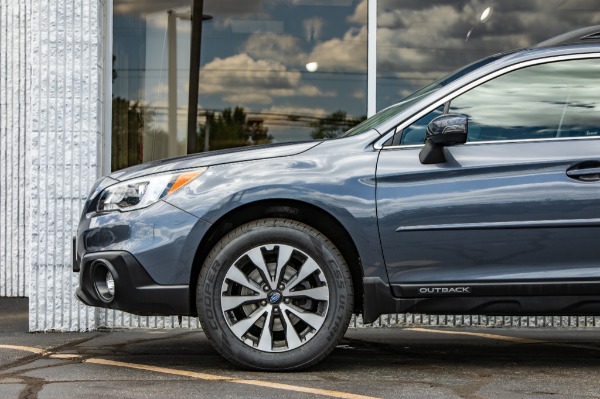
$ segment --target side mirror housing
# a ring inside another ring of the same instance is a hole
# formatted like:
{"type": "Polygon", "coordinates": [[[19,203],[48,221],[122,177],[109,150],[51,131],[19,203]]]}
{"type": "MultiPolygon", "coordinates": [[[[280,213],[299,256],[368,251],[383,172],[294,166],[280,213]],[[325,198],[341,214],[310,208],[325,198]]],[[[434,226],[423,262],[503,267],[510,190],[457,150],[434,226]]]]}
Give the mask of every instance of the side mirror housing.
{"type": "Polygon", "coordinates": [[[446,162],[446,160],[443,149],[446,146],[450,146],[464,143],[467,141],[468,125],[468,120],[467,116],[459,114],[446,114],[435,118],[429,123],[426,132],[425,145],[419,155],[419,159],[422,164],[433,164],[446,162]]]}

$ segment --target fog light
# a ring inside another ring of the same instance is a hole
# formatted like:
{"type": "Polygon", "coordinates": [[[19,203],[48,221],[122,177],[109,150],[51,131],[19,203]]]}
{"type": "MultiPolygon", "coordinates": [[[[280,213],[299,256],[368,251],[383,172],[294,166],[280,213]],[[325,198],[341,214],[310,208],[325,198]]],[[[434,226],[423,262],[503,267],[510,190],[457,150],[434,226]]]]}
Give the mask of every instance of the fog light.
{"type": "Polygon", "coordinates": [[[106,285],[108,293],[110,296],[114,296],[115,294],[115,284],[113,276],[111,272],[109,270],[106,275],[106,285]]]}
{"type": "Polygon", "coordinates": [[[113,273],[111,271],[112,267],[108,261],[98,259],[91,266],[91,278],[95,288],[98,298],[104,302],[109,303],[113,301],[115,297],[115,282],[113,273]]]}

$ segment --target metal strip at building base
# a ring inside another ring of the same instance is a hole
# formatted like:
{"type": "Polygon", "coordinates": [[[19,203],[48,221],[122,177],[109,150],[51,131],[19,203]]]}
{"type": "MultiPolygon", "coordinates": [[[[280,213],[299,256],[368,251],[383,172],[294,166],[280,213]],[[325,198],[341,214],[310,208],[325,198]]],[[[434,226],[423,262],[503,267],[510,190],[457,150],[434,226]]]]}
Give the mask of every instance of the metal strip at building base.
{"type": "Polygon", "coordinates": [[[428,326],[459,327],[503,327],[512,328],[516,327],[529,328],[589,328],[600,327],[600,316],[495,316],[473,315],[436,315],[414,314],[389,314],[380,316],[374,323],[368,324],[364,324],[360,315],[352,318],[350,325],[351,328],[378,328],[401,327],[428,326]]]}
{"type": "MultiPolygon", "coordinates": [[[[387,314],[379,317],[374,323],[364,324],[361,315],[352,317],[349,328],[403,328],[420,326],[435,327],[448,327],[459,328],[463,327],[510,328],[600,328],[600,316],[496,316],[474,315],[436,315],[414,314],[387,314]]],[[[136,329],[140,328],[159,329],[170,329],[175,328],[195,330],[202,330],[196,317],[182,317],[180,325],[178,317],[135,316],[123,312],[108,310],[100,310],[101,315],[98,315],[99,329],[136,329]]]]}

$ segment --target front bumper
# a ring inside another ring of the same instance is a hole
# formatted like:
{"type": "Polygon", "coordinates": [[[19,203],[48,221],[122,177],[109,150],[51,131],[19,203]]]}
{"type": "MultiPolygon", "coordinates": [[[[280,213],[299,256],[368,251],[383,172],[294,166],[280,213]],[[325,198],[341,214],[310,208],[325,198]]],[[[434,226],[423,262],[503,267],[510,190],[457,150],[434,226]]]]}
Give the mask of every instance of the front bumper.
{"type": "Polygon", "coordinates": [[[189,285],[160,285],[154,281],[133,255],[125,251],[105,251],[86,255],[81,259],[76,259],[74,267],[79,269],[79,287],[76,292],[76,297],[86,305],[120,310],[139,315],[190,315],[189,294],[189,285]],[[115,287],[114,297],[110,300],[106,300],[98,290],[98,275],[94,269],[100,267],[108,269],[114,277],[115,287]]]}

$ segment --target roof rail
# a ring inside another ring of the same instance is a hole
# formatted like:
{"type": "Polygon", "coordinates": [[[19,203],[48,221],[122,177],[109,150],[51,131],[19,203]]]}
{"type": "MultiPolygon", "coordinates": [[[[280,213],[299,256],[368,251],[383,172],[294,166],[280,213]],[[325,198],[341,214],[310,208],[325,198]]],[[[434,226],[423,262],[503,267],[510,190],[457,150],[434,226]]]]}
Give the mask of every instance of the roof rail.
{"type": "Polygon", "coordinates": [[[600,42],[600,25],[596,25],[571,31],[554,37],[533,46],[533,48],[549,47],[574,44],[583,44],[587,42],[600,42]]]}

